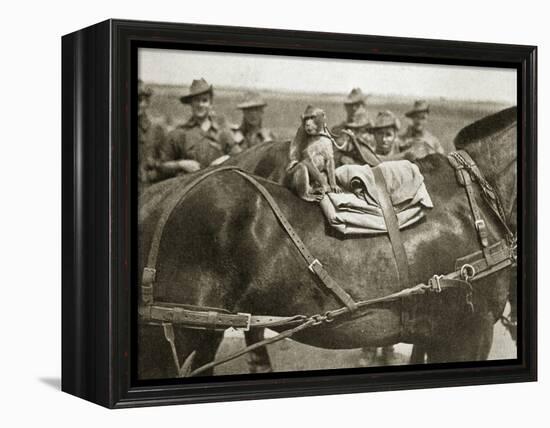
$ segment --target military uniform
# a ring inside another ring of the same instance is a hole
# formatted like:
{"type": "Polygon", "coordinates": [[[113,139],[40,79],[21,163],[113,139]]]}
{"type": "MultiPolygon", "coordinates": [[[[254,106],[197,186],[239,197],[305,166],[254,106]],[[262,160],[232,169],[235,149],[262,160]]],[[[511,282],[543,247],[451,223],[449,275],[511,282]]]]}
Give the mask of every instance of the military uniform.
{"type": "MultiPolygon", "coordinates": [[[[158,170],[163,179],[176,175],[185,173],[183,169],[172,169],[162,164],[182,160],[195,161],[201,169],[211,165],[213,161],[217,160],[228,153],[233,143],[231,132],[226,123],[210,111],[203,121],[194,116],[170,132],[160,150],[160,160],[158,170]]],[[[180,101],[184,104],[191,105],[194,97],[204,94],[210,94],[210,100],[213,95],[213,87],[202,78],[193,80],[188,93],[180,97],[180,101]]]]}
{"type": "Polygon", "coordinates": [[[389,161],[396,160],[396,159],[400,153],[400,151],[399,146],[400,142],[397,137],[389,152],[384,154],[376,150],[376,154],[380,162],[384,162],[389,161]]]}
{"type": "Polygon", "coordinates": [[[246,124],[242,123],[241,125],[235,125],[231,126],[234,144],[230,151],[231,155],[239,153],[251,147],[253,147],[259,144],[268,143],[274,141],[275,137],[271,130],[263,127],[251,130],[248,130],[246,124]]]}
{"type": "MultiPolygon", "coordinates": [[[[426,144],[429,153],[437,153],[444,154],[443,148],[437,138],[425,129],[417,130],[414,125],[410,125],[401,137],[402,142],[400,147],[401,151],[405,151],[416,144],[426,144]]],[[[412,109],[404,114],[405,116],[414,121],[416,117],[422,117],[426,120],[430,112],[430,106],[426,101],[420,100],[415,101],[412,109]]]]}
{"type": "Polygon", "coordinates": [[[237,106],[243,113],[243,120],[241,125],[235,125],[231,126],[234,144],[229,154],[236,154],[259,144],[268,143],[275,140],[274,133],[261,125],[261,121],[263,114],[263,109],[268,105],[258,92],[250,91],[245,93],[242,101],[237,106]],[[251,110],[256,110],[257,114],[258,126],[253,126],[246,122],[246,113],[251,110]]]}
{"type": "MultiPolygon", "coordinates": [[[[368,131],[372,124],[365,107],[366,97],[360,88],[353,88],[350,93],[343,102],[345,106],[356,105],[352,118],[346,120],[331,128],[331,132],[335,139],[338,145],[338,149],[335,153],[335,160],[337,165],[362,163],[365,156],[364,151],[368,152],[369,149],[374,150],[375,144],[373,137],[368,131]],[[351,131],[355,136],[357,142],[357,146],[353,144],[347,144],[350,137],[346,135],[345,131],[351,131]]],[[[349,116],[351,111],[347,111],[349,116]]]]}
{"type": "Polygon", "coordinates": [[[201,124],[193,117],[183,124],[177,127],[168,134],[166,142],[162,147],[159,159],[163,162],[185,159],[194,160],[198,162],[202,168],[209,166],[213,161],[230,152],[231,148],[234,143],[230,131],[214,114],[210,114],[208,118],[201,124]]]}
{"type": "Polygon", "coordinates": [[[138,97],[139,101],[138,122],[138,179],[140,191],[149,184],[158,180],[158,175],[155,166],[159,158],[159,151],[164,142],[165,136],[165,132],[162,126],[158,123],[154,123],[148,115],[147,110],[151,96],[153,95],[153,90],[140,79],[138,82],[138,97]]]}
{"type": "Polygon", "coordinates": [[[377,130],[381,130],[387,128],[393,128],[396,134],[395,138],[391,145],[390,150],[386,153],[381,152],[377,144],[375,150],[375,151],[380,161],[384,162],[385,161],[395,160],[400,153],[401,142],[397,134],[401,126],[398,118],[390,111],[384,111],[379,113],[370,129],[373,133],[377,130]]]}
{"type": "Polygon", "coordinates": [[[153,123],[147,114],[143,114],[138,117],[138,149],[139,169],[138,173],[140,185],[142,187],[159,180],[159,175],[155,167],[157,162],[160,158],[160,153],[165,142],[166,135],[162,126],[157,123],[153,123]]]}
{"type": "Polygon", "coordinates": [[[345,121],[340,124],[335,126],[331,129],[331,133],[334,137],[337,143],[338,148],[335,152],[335,161],[337,166],[347,164],[360,164],[364,163],[364,159],[369,157],[369,152],[375,151],[375,143],[373,135],[368,132],[372,124],[365,110],[360,110],[355,113],[352,121],[345,121]],[[348,143],[350,137],[346,134],[346,130],[352,132],[358,145],[348,143]]]}
{"type": "Polygon", "coordinates": [[[444,150],[438,138],[425,129],[420,131],[415,129],[411,124],[407,129],[405,133],[401,137],[401,147],[400,147],[402,151],[406,150],[416,143],[424,143],[428,145],[433,151],[433,153],[439,153],[444,154],[444,150]]]}

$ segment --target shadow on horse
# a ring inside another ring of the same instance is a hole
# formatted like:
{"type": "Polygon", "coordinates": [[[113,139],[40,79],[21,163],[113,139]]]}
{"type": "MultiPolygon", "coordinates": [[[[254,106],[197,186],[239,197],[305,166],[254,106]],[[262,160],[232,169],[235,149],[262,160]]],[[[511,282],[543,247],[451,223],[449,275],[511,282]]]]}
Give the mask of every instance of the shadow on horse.
{"type": "MultiPolygon", "coordinates": [[[[234,313],[242,312],[283,316],[302,314],[321,314],[340,307],[341,303],[315,280],[261,195],[239,175],[229,171],[221,171],[196,186],[174,210],[166,224],[159,250],[156,283],[164,286],[167,302],[230,310],[234,313]]],[[[508,268],[476,282],[473,289],[474,312],[468,310],[463,290],[455,289],[403,299],[374,306],[358,318],[350,317],[297,333],[292,339],[315,346],[332,349],[346,349],[370,346],[385,346],[401,342],[419,345],[425,350],[430,363],[486,360],[491,348],[494,324],[502,314],[509,292],[515,285],[515,269],[508,268]]],[[[306,245],[323,264],[332,277],[356,300],[367,300],[397,292],[400,285],[391,243],[386,235],[370,237],[343,237],[330,230],[318,206],[301,200],[284,187],[271,181],[258,179],[272,196],[306,245]]],[[[457,182],[455,171],[443,155],[431,155],[417,162],[435,206],[420,223],[401,232],[410,270],[411,283],[417,284],[425,282],[434,275],[453,271],[457,259],[480,249],[469,204],[464,189],[457,182]]],[[[516,108],[511,108],[483,119],[463,129],[456,138],[455,145],[468,152],[500,197],[509,227],[516,232],[517,164],[516,108]]],[[[139,324],[138,377],[143,379],[176,377],[171,352],[160,327],[139,324]]],[[[183,176],[152,186],[140,197],[139,220],[139,270],[143,270],[155,227],[170,196],[189,179],[183,176]]],[[[181,360],[194,352],[193,369],[213,360],[224,333],[175,327],[174,342],[181,360]]],[[[245,169],[278,181],[282,180],[279,156],[286,155],[284,149],[273,150],[266,156],[253,156],[244,152],[240,165],[245,169]]],[[[484,201],[476,184],[475,195],[492,243],[505,238],[505,232],[497,217],[484,201]]],[[[202,375],[213,374],[211,369],[202,375]]]]}

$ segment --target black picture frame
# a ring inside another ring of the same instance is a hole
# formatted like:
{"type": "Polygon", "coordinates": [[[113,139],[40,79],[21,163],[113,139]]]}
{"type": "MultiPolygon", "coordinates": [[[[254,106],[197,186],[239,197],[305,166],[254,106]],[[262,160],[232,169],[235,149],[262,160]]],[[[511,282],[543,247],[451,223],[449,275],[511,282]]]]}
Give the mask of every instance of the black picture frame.
{"type": "Polygon", "coordinates": [[[392,390],[533,381],[537,380],[537,205],[536,159],[537,137],[537,48],[528,46],[248,28],[118,20],[108,20],[62,37],[62,390],[95,403],[112,408],[392,390]],[[135,263],[136,227],[136,150],[132,150],[135,96],[137,88],[135,51],[137,46],[152,47],[158,46],[201,50],[360,59],[515,68],[518,76],[519,152],[520,215],[518,261],[518,359],[445,365],[434,367],[408,366],[275,374],[263,376],[232,376],[214,380],[197,378],[183,383],[179,381],[156,384],[136,383],[134,373],[133,321],[135,316],[136,280],[135,263]]]}

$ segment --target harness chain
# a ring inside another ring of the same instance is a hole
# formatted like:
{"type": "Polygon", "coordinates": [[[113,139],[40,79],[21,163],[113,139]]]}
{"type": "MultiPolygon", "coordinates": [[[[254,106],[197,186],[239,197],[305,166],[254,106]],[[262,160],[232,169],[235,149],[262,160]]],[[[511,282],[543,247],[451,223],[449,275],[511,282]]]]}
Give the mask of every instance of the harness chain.
{"type": "MultiPolygon", "coordinates": [[[[212,170],[198,177],[177,193],[177,197],[171,199],[167,211],[163,213],[155,230],[147,265],[144,269],[142,281],[142,296],[139,313],[142,320],[149,322],[161,321],[165,331],[170,331],[172,323],[182,324],[189,328],[212,329],[222,329],[240,326],[246,330],[252,327],[280,326],[298,323],[298,326],[284,331],[273,337],[256,343],[226,357],[211,362],[202,366],[190,373],[181,373],[176,349],[167,335],[177,367],[179,376],[192,376],[238,357],[255,349],[291,336],[301,330],[333,321],[337,317],[346,314],[355,314],[354,319],[363,316],[361,309],[418,294],[424,294],[429,291],[440,292],[448,288],[465,287],[468,294],[467,303],[471,305],[471,281],[475,281],[516,264],[516,247],[507,245],[506,241],[500,241],[491,246],[482,244],[483,258],[475,258],[447,275],[434,275],[426,285],[422,283],[383,297],[356,302],[329,276],[319,261],[312,256],[285,217],[275,201],[263,186],[254,178],[236,167],[227,166],[212,170]],[[320,278],[322,282],[343,301],[346,295],[351,299],[344,307],[327,312],[323,315],[280,317],[227,313],[223,310],[195,311],[186,308],[187,305],[172,305],[165,303],[153,303],[153,286],[156,272],[155,268],[163,229],[171,213],[187,193],[198,184],[212,174],[226,170],[232,170],[244,178],[256,188],[268,202],[277,218],[304,258],[309,264],[308,268],[320,278]],[[170,328],[165,328],[168,320],[170,328]],[[343,300],[341,292],[345,293],[343,300]]],[[[466,153],[471,162],[455,157],[453,152],[448,159],[466,183],[463,177],[473,174],[480,183],[478,176],[483,178],[479,172],[472,173],[473,167],[478,168],[466,153]],[[463,169],[467,170],[468,174],[463,174],[463,169]]],[[[465,186],[475,220],[482,220],[478,207],[473,198],[473,191],[465,186]]],[[[489,184],[485,181],[487,187],[499,207],[500,200],[489,184]]],[[[510,230],[500,212],[495,212],[508,231],[510,230]]],[[[477,253],[462,258],[474,257],[477,253]]],[[[476,222],[476,229],[480,232],[476,222]]]]}

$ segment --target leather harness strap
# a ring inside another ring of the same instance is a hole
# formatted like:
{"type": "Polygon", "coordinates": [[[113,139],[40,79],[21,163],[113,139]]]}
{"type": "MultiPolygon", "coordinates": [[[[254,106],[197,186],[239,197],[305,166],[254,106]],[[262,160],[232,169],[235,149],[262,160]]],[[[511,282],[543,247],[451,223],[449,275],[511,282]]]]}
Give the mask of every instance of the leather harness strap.
{"type": "MultiPolygon", "coordinates": [[[[156,226],[153,237],[146,266],[143,271],[141,288],[142,292],[142,304],[151,305],[154,301],[153,290],[156,277],[156,265],[165,224],[176,207],[190,190],[212,174],[228,170],[234,171],[255,187],[268,203],[275,216],[290,238],[293,243],[308,265],[309,270],[318,277],[322,284],[328,288],[343,304],[351,310],[356,309],[356,303],[351,297],[326,271],[318,259],[313,256],[283,214],[276,202],[266,189],[255,179],[235,166],[221,167],[208,171],[194,179],[171,197],[156,226]]],[[[165,293],[164,287],[160,284],[157,288],[157,300],[163,300],[165,293]]]]}
{"type": "MultiPolygon", "coordinates": [[[[330,276],[318,261],[307,249],[267,190],[256,179],[234,166],[226,166],[207,171],[176,191],[169,199],[166,211],[163,212],[155,229],[147,265],[144,269],[142,281],[142,301],[139,307],[140,318],[147,322],[160,323],[164,325],[174,323],[191,328],[223,330],[231,327],[246,330],[252,327],[262,328],[305,323],[312,319],[316,319],[316,325],[323,320],[330,322],[334,317],[376,304],[401,299],[406,296],[449,288],[464,287],[471,291],[470,281],[478,280],[510,266],[514,266],[516,262],[516,247],[503,240],[457,260],[455,271],[445,275],[435,275],[427,285],[421,283],[410,288],[405,254],[397,225],[397,219],[387,192],[384,178],[378,168],[373,169],[379,190],[379,203],[385,207],[385,217],[394,253],[402,250],[402,254],[395,257],[406,262],[400,265],[407,268],[399,271],[399,276],[404,288],[400,291],[383,297],[356,302],[330,276]],[[171,213],[186,194],[199,183],[211,175],[226,170],[233,170],[255,187],[266,200],[280,223],[308,265],[309,269],[344,303],[345,307],[329,312],[324,316],[316,315],[310,317],[299,315],[287,317],[233,313],[223,309],[166,303],[153,300],[153,286],[156,274],[156,265],[163,229],[171,213]]],[[[468,183],[467,178],[460,175],[463,183],[468,183]]]]}
{"type": "Polygon", "coordinates": [[[473,186],[473,180],[477,181],[481,188],[482,192],[488,205],[503,225],[510,239],[511,233],[502,212],[500,201],[494,190],[486,181],[483,177],[477,166],[469,154],[465,150],[461,150],[451,153],[448,157],[449,161],[456,171],[457,176],[457,180],[465,189],[467,197],[471,210],[475,227],[484,257],[489,265],[494,263],[493,257],[491,253],[488,249],[489,243],[486,223],[482,216],[481,211],[477,203],[473,186]]]}
{"type": "Polygon", "coordinates": [[[410,281],[409,266],[403,242],[399,228],[398,221],[389,193],[387,189],[387,184],[383,174],[379,167],[372,168],[377,188],[378,201],[381,207],[393,252],[396,261],[400,285],[401,290],[410,286],[410,281]]]}
{"type": "Polygon", "coordinates": [[[356,302],[351,297],[329,274],[324,268],[320,261],[312,255],[286,218],[276,202],[264,186],[251,176],[239,170],[234,170],[238,174],[255,187],[257,191],[261,194],[268,203],[277,219],[292,241],[297,249],[308,265],[309,270],[316,275],[323,284],[333,293],[338,297],[343,304],[351,310],[355,310],[356,306],[356,302]]]}
{"type": "Polygon", "coordinates": [[[251,328],[267,328],[301,323],[307,318],[301,315],[289,316],[252,315],[248,313],[230,313],[218,310],[194,310],[178,305],[168,304],[160,301],[159,304],[154,303],[151,305],[142,305],[139,312],[140,316],[143,320],[152,321],[159,323],[172,323],[180,325],[185,325],[186,328],[190,328],[223,331],[229,328],[233,328],[237,330],[247,331],[251,328]]]}
{"type": "Polygon", "coordinates": [[[176,207],[183,199],[187,194],[191,190],[208,177],[223,170],[231,170],[237,168],[233,166],[223,166],[203,173],[192,180],[186,185],[169,197],[167,204],[160,217],[155,228],[146,264],[144,268],[142,276],[141,289],[142,302],[145,304],[152,304],[154,299],[153,293],[156,288],[156,300],[163,300],[165,293],[164,287],[162,283],[155,287],[154,286],[156,278],[156,265],[163,233],[166,224],[172,213],[176,207]]]}
{"type": "Polygon", "coordinates": [[[482,217],[479,207],[476,201],[471,177],[470,173],[453,155],[449,155],[448,159],[455,169],[457,174],[458,182],[464,186],[473,217],[474,221],[474,225],[477,232],[480,243],[483,249],[488,246],[488,234],[485,222],[482,217]]]}

